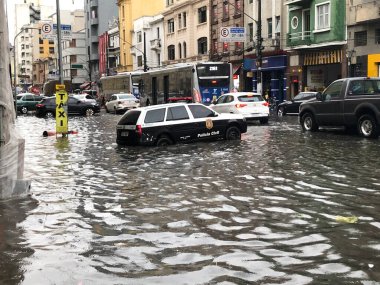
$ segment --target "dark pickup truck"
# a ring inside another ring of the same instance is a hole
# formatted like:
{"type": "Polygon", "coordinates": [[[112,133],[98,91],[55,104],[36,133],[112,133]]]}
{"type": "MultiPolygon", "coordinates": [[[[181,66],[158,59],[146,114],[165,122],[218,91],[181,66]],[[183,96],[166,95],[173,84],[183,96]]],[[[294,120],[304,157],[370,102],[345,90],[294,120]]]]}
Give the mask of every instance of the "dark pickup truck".
{"type": "Polygon", "coordinates": [[[332,83],[321,93],[317,93],[316,99],[305,102],[300,105],[299,120],[304,131],[317,131],[320,126],[343,126],[348,129],[352,129],[356,128],[360,135],[369,138],[376,138],[379,136],[380,124],[380,78],[354,77],[336,80],[332,83]]]}

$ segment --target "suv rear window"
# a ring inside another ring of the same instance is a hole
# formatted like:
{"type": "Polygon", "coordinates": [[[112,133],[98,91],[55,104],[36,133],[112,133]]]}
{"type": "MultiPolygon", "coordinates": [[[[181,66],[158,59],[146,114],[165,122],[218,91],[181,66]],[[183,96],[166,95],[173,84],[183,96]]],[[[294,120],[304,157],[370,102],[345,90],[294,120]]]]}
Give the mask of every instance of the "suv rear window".
{"type": "Polygon", "coordinates": [[[148,123],[163,122],[164,120],[166,108],[163,108],[159,109],[147,111],[146,116],[144,122],[144,123],[148,123]]]}
{"type": "Polygon", "coordinates": [[[263,101],[263,99],[261,95],[242,95],[244,96],[239,96],[238,99],[240,102],[256,102],[263,101]]]}
{"type": "Polygon", "coordinates": [[[136,125],[138,119],[141,113],[141,111],[127,111],[120,120],[119,123],[119,125],[136,125]]]}

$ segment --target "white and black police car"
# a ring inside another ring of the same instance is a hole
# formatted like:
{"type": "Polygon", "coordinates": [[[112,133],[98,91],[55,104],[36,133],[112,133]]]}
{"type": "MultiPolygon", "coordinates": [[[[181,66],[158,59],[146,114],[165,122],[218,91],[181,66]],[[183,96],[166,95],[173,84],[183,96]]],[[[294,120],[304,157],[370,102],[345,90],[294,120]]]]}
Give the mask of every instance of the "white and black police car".
{"type": "Polygon", "coordinates": [[[151,145],[162,146],[174,144],[216,139],[241,140],[241,134],[247,132],[247,124],[245,118],[240,114],[232,114],[226,113],[220,114],[212,110],[206,106],[198,103],[171,103],[169,104],[157,105],[138,108],[127,111],[122,117],[117,125],[117,143],[120,145],[151,145]]]}

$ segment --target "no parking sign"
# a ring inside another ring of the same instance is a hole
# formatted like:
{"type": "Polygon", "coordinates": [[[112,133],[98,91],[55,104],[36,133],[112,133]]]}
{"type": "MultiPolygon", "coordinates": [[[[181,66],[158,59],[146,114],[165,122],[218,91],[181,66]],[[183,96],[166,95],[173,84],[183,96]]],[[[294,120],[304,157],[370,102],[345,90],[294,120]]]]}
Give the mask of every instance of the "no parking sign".
{"type": "Polygon", "coordinates": [[[245,28],[243,27],[221,27],[220,30],[220,41],[223,42],[245,42],[246,38],[245,28]]]}

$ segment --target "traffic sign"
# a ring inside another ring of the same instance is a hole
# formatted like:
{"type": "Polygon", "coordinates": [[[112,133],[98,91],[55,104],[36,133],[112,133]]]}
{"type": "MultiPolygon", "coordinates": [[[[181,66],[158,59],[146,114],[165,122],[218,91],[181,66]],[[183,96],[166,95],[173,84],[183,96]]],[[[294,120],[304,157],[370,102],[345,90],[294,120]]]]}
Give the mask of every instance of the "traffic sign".
{"type": "Polygon", "coordinates": [[[221,27],[220,30],[220,41],[223,42],[245,42],[246,38],[245,28],[243,27],[221,27]]]}
{"type": "Polygon", "coordinates": [[[51,23],[44,23],[41,27],[41,35],[43,39],[50,39],[48,40],[54,39],[55,35],[53,33],[53,28],[51,23]]]}
{"type": "MultiPolygon", "coordinates": [[[[41,37],[44,39],[53,40],[57,38],[57,25],[50,22],[45,22],[41,27],[41,37]]],[[[71,25],[67,25],[61,24],[61,32],[62,40],[71,40],[72,38],[72,34],[71,25]]]]}
{"type": "Polygon", "coordinates": [[[71,64],[71,69],[83,69],[83,64],[71,64]]]}

